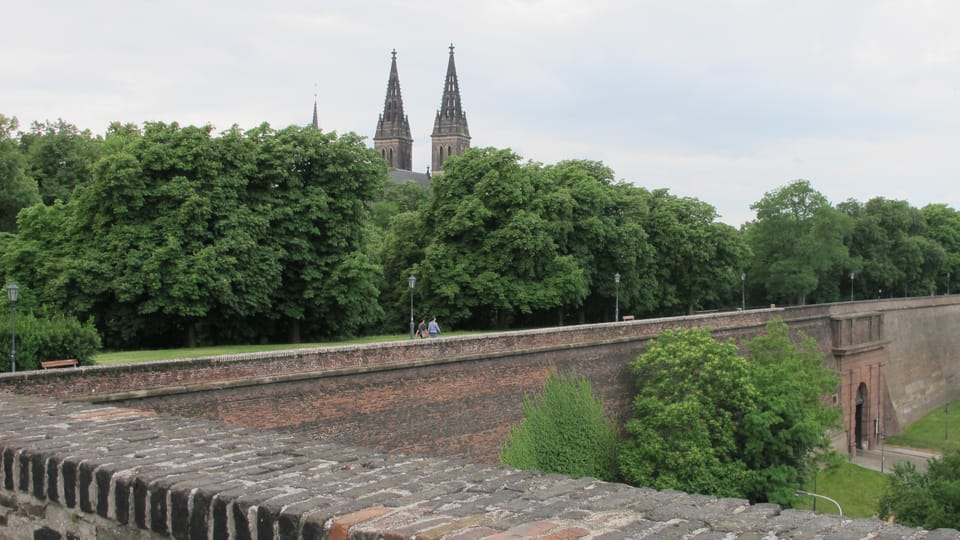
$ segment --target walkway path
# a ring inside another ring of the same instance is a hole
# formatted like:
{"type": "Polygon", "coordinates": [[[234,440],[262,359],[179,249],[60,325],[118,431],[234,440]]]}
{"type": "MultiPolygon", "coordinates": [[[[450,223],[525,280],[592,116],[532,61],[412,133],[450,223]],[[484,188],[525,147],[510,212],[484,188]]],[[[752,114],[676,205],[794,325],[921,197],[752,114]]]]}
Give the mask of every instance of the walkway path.
{"type": "Polygon", "coordinates": [[[850,462],[862,467],[891,474],[895,464],[902,462],[912,462],[920,472],[925,472],[927,468],[927,460],[933,457],[940,457],[940,453],[934,453],[907,448],[885,445],[882,449],[864,450],[859,450],[850,462]]]}

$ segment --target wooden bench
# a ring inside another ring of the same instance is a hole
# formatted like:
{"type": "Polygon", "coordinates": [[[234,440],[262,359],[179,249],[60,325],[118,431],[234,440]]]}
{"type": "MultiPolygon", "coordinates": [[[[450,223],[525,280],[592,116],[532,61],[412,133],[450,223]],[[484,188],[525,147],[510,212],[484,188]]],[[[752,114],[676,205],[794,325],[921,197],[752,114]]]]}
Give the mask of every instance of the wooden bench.
{"type": "Polygon", "coordinates": [[[78,359],[63,359],[61,360],[55,360],[41,361],[41,365],[42,369],[48,369],[70,367],[78,367],[78,359]]]}
{"type": "Polygon", "coordinates": [[[635,317],[632,315],[624,315],[622,318],[623,321],[631,321],[635,320],[635,317]]]}

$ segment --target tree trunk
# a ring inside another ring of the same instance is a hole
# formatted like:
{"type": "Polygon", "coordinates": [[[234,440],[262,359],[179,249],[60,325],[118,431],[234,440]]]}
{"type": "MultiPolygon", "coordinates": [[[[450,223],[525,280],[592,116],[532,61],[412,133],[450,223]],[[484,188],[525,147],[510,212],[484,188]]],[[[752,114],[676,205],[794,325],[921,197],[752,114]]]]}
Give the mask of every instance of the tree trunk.
{"type": "Polygon", "coordinates": [[[298,344],[301,343],[300,322],[298,319],[289,319],[287,341],[289,343],[294,343],[298,344]]]}

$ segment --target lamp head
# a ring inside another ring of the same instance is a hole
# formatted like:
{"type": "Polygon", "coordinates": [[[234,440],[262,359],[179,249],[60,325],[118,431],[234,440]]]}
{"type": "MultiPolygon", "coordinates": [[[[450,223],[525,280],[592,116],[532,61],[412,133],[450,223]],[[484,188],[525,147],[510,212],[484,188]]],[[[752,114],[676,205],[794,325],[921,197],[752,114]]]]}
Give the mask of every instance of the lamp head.
{"type": "Polygon", "coordinates": [[[615,283],[619,283],[620,281],[621,276],[619,273],[615,273],[614,277],[615,279],[615,283]]]}
{"type": "Polygon", "coordinates": [[[410,289],[414,289],[417,278],[413,275],[410,275],[408,278],[408,284],[410,289]]]}
{"type": "Polygon", "coordinates": [[[7,293],[8,299],[11,304],[15,304],[18,299],[18,293],[19,287],[14,283],[12,283],[7,286],[7,293]]]}

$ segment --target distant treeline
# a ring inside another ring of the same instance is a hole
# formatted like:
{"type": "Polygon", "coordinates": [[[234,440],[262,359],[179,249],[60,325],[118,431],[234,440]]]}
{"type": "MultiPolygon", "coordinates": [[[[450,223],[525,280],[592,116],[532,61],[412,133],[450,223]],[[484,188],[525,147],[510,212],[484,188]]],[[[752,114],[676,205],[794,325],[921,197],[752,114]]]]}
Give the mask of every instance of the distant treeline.
{"type": "Polygon", "coordinates": [[[548,165],[524,161],[509,149],[477,148],[450,159],[428,188],[389,180],[384,162],[358,135],[327,133],[308,127],[230,129],[215,135],[213,128],[160,123],[111,125],[102,138],[64,122],[36,124],[21,132],[14,118],[0,117],[0,275],[21,287],[20,308],[35,314],[65,315],[93,321],[108,349],[162,347],[207,343],[309,341],[372,333],[404,333],[408,328],[411,294],[416,318],[436,315],[444,328],[513,328],[613,320],[614,313],[650,316],[762,305],[947,293],[960,265],[960,215],[944,204],[915,209],[905,202],[881,199],[833,205],[801,179],[765,195],[754,205],[758,217],[738,229],[717,221],[717,211],[706,202],[615,180],[614,171],[596,161],[574,160],[548,165]]]}

